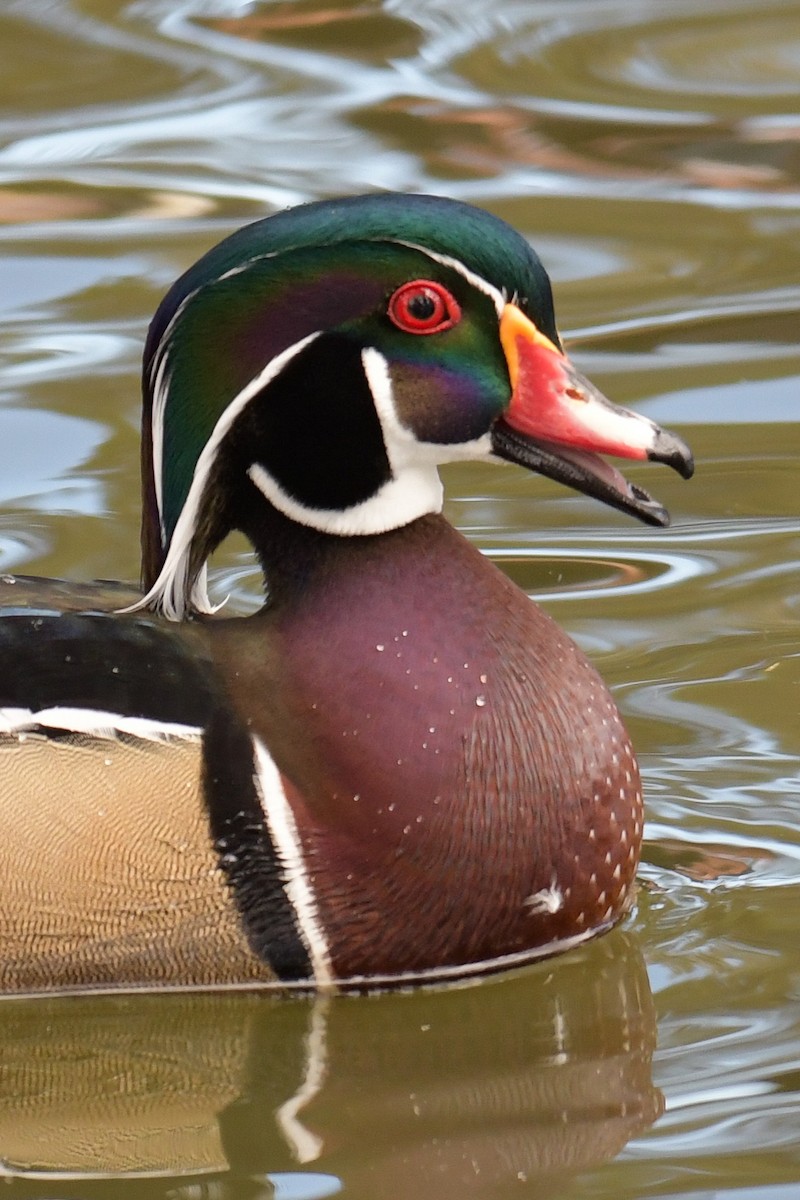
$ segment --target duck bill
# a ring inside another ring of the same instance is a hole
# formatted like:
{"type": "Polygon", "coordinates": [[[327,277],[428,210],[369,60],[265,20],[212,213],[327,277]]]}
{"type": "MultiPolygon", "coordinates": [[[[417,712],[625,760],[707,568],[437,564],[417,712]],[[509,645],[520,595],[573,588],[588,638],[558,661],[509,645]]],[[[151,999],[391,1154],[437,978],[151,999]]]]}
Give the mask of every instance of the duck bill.
{"type": "Polygon", "coordinates": [[[505,306],[500,322],[500,338],[507,360],[512,389],[511,403],[492,429],[493,454],[558,481],[651,524],[662,526],[669,524],[669,513],[642,488],[626,480],[619,470],[602,458],[601,454],[666,463],[688,480],[694,468],[691,452],[679,436],[662,429],[648,418],[611,404],[585,377],[578,373],[564,353],[540,331],[513,303],[505,306]]]}

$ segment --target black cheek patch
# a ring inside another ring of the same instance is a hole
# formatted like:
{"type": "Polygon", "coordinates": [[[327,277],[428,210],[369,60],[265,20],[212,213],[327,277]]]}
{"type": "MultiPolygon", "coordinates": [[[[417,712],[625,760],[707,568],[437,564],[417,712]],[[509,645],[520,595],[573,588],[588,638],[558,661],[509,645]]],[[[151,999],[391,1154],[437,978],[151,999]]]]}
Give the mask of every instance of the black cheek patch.
{"type": "Polygon", "coordinates": [[[338,511],[368,500],[391,479],[391,470],[373,398],[364,370],[359,346],[339,334],[324,334],[313,340],[249,403],[231,432],[231,447],[246,469],[251,463],[259,463],[292,499],[309,508],[338,511]]]}

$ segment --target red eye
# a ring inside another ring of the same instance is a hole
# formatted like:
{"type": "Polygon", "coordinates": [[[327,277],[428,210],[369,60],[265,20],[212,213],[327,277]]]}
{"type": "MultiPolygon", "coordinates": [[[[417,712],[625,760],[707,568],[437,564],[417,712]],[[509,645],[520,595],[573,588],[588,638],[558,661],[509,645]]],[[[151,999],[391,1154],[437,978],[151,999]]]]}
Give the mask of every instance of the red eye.
{"type": "Polygon", "coordinates": [[[388,314],[393,323],[404,332],[419,334],[431,334],[445,331],[457,323],[461,317],[460,305],[452,294],[439,283],[426,280],[416,280],[403,285],[394,292],[389,301],[388,314]]]}

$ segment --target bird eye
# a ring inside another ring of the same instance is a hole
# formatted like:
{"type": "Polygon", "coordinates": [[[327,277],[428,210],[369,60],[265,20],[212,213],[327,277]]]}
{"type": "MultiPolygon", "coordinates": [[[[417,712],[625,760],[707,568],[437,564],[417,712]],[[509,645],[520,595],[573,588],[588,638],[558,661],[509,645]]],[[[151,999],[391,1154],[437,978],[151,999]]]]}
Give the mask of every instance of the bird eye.
{"type": "Polygon", "coordinates": [[[404,332],[419,334],[431,334],[446,331],[461,319],[461,308],[454,296],[441,284],[426,280],[416,280],[403,285],[394,292],[389,301],[388,314],[393,323],[404,332]]]}

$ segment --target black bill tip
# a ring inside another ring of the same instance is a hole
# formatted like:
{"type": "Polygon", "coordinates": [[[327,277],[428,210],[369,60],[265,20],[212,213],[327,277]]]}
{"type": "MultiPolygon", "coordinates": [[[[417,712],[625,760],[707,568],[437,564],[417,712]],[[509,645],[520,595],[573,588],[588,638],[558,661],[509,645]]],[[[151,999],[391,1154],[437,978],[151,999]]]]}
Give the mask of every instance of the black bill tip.
{"type": "Polygon", "coordinates": [[[679,436],[658,427],[654,443],[647,455],[649,460],[659,462],[669,466],[678,472],[684,479],[688,480],[693,476],[695,467],[693,455],[687,444],[679,436]]]}
{"type": "MultiPolygon", "coordinates": [[[[627,480],[617,468],[595,453],[531,438],[515,430],[501,418],[492,430],[492,449],[498,457],[553,479],[653,526],[664,527],[670,524],[669,512],[643,488],[627,480]]],[[[687,478],[692,474],[693,458],[684,443],[673,435],[665,435],[666,441],[660,450],[657,444],[648,456],[672,466],[687,478]]]]}

